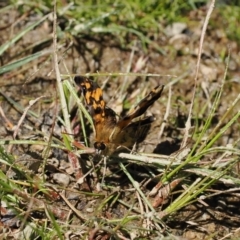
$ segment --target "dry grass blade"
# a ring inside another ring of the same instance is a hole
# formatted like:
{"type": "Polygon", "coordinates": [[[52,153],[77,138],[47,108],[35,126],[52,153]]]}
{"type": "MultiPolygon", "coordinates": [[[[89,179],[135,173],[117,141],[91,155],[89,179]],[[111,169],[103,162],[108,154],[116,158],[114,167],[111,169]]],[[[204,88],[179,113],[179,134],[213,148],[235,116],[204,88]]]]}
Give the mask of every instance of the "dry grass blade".
{"type": "Polygon", "coordinates": [[[204,22],[201,34],[200,43],[199,41],[198,55],[196,69],[194,81],[194,86],[192,96],[191,104],[189,110],[188,118],[185,125],[185,131],[183,139],[181,144],[181,148],[185,147],[186,146],[189,134],[189,131],[191,127],[191,125],[192,111],[195,97],[197,85],[198,85],[198,77],[200,65],[201,57],[203,49],[203,45],[204,39],[209,21],[214,8],[215,2],[215,0],[211,0],[211,2],[208,9],[207,15],[204,22]]]}
{"type": "Polygon", "coordinates": [[[45,96],[41,96],[41,97],[36,98],[38,99],[32,100],[30,101],[28,106],[25,109],[23,113],[23,114],[19,120],[17,125],[15,129],[13,134],[13,138],[15,139],[18,133],[19,129],[25,118],[29,109],[38,101],[45,96]]]}

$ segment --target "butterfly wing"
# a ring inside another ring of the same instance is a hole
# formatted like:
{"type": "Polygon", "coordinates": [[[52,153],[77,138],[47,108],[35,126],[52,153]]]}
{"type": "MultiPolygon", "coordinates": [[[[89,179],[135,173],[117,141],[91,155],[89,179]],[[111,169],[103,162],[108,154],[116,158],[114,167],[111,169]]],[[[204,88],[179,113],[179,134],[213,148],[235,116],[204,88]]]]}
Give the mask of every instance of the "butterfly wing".
{"type": "Polygon", "coordinates": [[[155,101],[159,99],[164,88],[164,86],[162,85],[158,85],[160,86],[155,87],[148,95],[139,102],[135,108],[131,111],[122,119],[117,123],[117,127],[118,127],[120,131],[129,125],[133,119],[142,115],[155,101]]]}
{"type": "Polygon", "coordinates": [[[164,87],[163,85],[158,85],[160,86],[155,87],[147,96],[140,101],[134,109],[127,114],[124,118],[117,122],[116,126],[111,133],[110,138],[109,136],[110,141],[116,145],[122,145],[129,148],[135,143],[142,141],[140,140],[145,138],[147,133],[150,128],[150,125],[153,120],[153,118],[148,118],[145,120],[140,120],[132,123],[131,121],[135,118],[139,117],[140,116],[160,97],[164,87]]]}
{"type": "Polygon", "coordinates": [[[153,89],[145,98],[138,103],[138,105],[121,120],[117,123],[117,117],[115,112],[111,109],[106,106],[106,103],[103,98],[103,93],[100,87],[96,83],[89,79],[81,76],[76,76],[74,80],[75,80],[76,84],[80,86],[86,102],[90,108],[90,112],[92,116],[96,133],[94,147],[99,150],[104,150],[105,153],[109,152],[113,152],[116,146],[122,145],[127,147],[131,147],[134,143],[145,136],[147,131],[148,126],[152,120],[142,120],[132,123],[130,122],[135,118],[140,116],[160,97],[163,90],[164,86],[158,86],[153,89]],[[108,145],[108,149],[106,148],[108,145]]]}
{"type": "Polygon", "coordinates": [[[81,88],[83,95],[87,104],[90,108],[90,112],[92,116],[96,133],[94,146],[95,148],[103,150],[105,148],[105,144],[109,142],[109,136],[116,125],[117,121],[116,114],[113,110],[107,107],[106,108],[106,103],[103,98],[103,94],[102,90],[98,85],[97,83],[87,78],[80,76],[76,76],[74,80],[75,80],[76,84],[81,88]]]}

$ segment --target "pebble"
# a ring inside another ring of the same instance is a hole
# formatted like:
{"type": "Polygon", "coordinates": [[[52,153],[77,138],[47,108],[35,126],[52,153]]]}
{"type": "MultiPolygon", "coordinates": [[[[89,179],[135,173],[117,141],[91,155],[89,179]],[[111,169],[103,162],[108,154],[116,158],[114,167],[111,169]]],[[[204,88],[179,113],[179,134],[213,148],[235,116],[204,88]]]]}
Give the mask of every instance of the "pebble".
{"type": "Polygon", "coordinates": [[[70,182],[70,177],[66,174],[60,173],[57,173],[53,174],[53,180],[60,185],[65,186],[63,187],[67,187],[68,186],[70,182]]]}

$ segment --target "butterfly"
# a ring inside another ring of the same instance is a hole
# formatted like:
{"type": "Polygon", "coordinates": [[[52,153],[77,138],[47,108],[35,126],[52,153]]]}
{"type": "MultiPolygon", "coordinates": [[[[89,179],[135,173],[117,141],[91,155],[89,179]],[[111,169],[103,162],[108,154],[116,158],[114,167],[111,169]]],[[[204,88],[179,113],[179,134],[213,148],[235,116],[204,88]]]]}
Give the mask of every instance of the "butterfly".
{"type": "Polygon", "coordinates": [[[95,149],[99,152],[101,152],[105,155],[114,153],[118,149],[122,147],[129,149],[136,143],[142,140],[146,134],[149,124],[153,121],[153,117],[148,117],[144,119],[133,122],[132,120],[142,115],[155,101],[159,99],[164,88],[164,85],[158,85],[129,112],[124,118],[118,119],[118,116],[115,111],[108,107],[106,103],[103,98],[103,92],[97,83],[85,77],[81,76],[76,76],[74,79],[75,83],[79,86],[82,91],[85,101],[89,108],[89,111],[93,119],[95,130],[95,141],[93,145],[95,149]]]}

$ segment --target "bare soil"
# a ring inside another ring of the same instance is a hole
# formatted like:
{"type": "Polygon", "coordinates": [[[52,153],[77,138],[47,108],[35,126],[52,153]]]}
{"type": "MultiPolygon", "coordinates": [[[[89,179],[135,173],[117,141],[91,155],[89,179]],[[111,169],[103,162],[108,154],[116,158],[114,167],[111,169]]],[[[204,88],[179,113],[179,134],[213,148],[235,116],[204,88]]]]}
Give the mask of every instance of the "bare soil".
{"type": "MultiPolygon", "coordinates": [[[[67,39],[67,34],[59,38],[59,67],[62,74],[108,73],[127,72],[130,66],[130,72],[161,74],[162,77],[120,76],[115,77],[101,76],[97,78],[98,85],[103,86],[105,98],[109,106],[117,111],[119,115],[124,114],[131,105],[135,104],[157,84],[165,84],[165,90],[160,100],[146,114],[153,114],[156,119],[154,127],[138,150],[148,152],[169,155],[177,151],[183,137],[185,122],[187,118],[192,96],[201,28],[207,10],[203,8],[189,13],[189,21],[181,32],[177,26],[172,33],[169,25],[165,27],[167,34],[159,33],[146,33],[152,40],[154,44],[148,44],[146,51],[141,43],[135,36],[127,34],[124,45],[111,34],[99,35],[84,35],[78,38],[74,37],[67,39]],[[169,93],[171,98],[171,106],[166,126],[160,140],[158,135],[166,109],[169,93]],[[139,59],[145,59],[144,65],[139,65],[139,59]],[[120,89],[126,83],[123,93],[120,89]],[[160,48],[161,52],[156,49],[155,44],[160,48]],[[171,85],[171,93],[168,92],[171,85]]],[[[51,54],[46,54],[38,59],[10,72],[0,75],[1,97],[1,107],[6,117],[1,116],[0,139],[12,139],[13,131],[30,101],[44,95],[30,110],[36,113],[37,117],[30,115],[26,116],[16,139],[44,139],[36,131],[50,131],[57,114],[61,114],[60,106],[57,102],[58,97],[55,74],[52,62],[51,54]],[[9,99],[14,100],[19,106],[11,103],[9,99]]],[[[224,78],[227,56],[230,51],[230,58],[226,80],[220,104],[209,130],[213,129],[239,93],[240,89],[240,44],[227,38],[225,29],[220,26],[216,27],[209,26],[205,37],[200,67],[199,84],[197,91],[192,123],[197,119],[200,126],[204,123],[210,111],[216,93],[224,78]]],[[[112,176],[105,173],[108,177],[104,179],[106,187],[99,187],[99,181],[102,177],[104,166],[96,171],[98,176],[93,175],[76,189],[77,174],[71,171],[68,152],[60,150],[51,150],[46,168],[46,179],[50,186],[59,190],[62,183],[55,179],[59,177],[69,176],[69,184],[63,183],[66,190],[65,196],[79,211],[90,219],[98,214],[99,218],[115,219],[123,217],[127,213],[123,205],[115,203],[101,210],[96,210],[103,199],[118,194],[129,204],[137,199],[127,189],[131,186],[123,172],[112,176]],[[88,195],[80,191],[88,191],[88,195]],[[64,175],[55,175],[59,173],[64,175]]],[[[164,220],[170,232],[179,239],[218,239],[230,233],[230,238],[223,239],[240,239],[239,189],[232,193],[223,192],[229,188],[224,184],[212,187],[212,192],[222,191],[222,194],[190,205],[164,220]]],[[[52,22],[48,20],[28,33],[1,56],[1,62],[2,66],[27,55],[44,49],[52,50],[52,22]]],[[[15,158],[29,173],[40,177],[43,158],[43,147],[39,145],[13,145],[10,149],[15,158]]],[[[39,16],[20,16],[18,12],[12,11],[0,18],[0,45],[6,42],[28,25],[36,20],[39,16]]],[[[237,124],[232,125],[222,138],[218,139],[217,146],[225,146],[239,139],[239,119],[237,124]]],[[[61,209],[64,221],[70,209],[66,202],[58,196],[54,197],[53,189],[50,202],[51,210],[61,209]]],[[[145,171],[144,167],[132,165],[128,168],[140,184],[145,178],[145,171]]],[[[72,230],[77,232],[77,227],[81,222],[81,216],[72,220],[72,230]]],[[[222,17],[216,9],[210,21],[220,22],[222,17]]],[[[116,171],[116,162],[110,162],[107,171],[112,172],[116,171]]],[[[9,171],[8,176],[13,179],[18,179],[16,172],[9,171]]],[[[84,155],[80,160],[81,164],[89,161],[89,155],[84,155]]],[[[152,182],[144,187],[146,193],[156,184],[152,182]]],[[[232,170],[234,175],[238,175],[238,165],[232,170]]],[[[60,133],[63,129],[57,124],[55,131],[60,133]]],[[[82,141],[83,137],[79,133],[75,141],[82,141]]],[[[7,222],[9,228],[17,228],[14,224],[7,222]]],[[[170,199],[159,208],[163,208],[172,201],[170,199]]],[[[86,164],[83,174],[92,166],[86,164]]],[[[232,116],[228,116],[225,120],[226,124],[232,116]]],[[[35,219],[42,217],[35,213],[35,219]]],[[[86,134],[90,138],[91,130],[86,134]]],[[[2,170],[6,171],[6,166],[2,166],[2,170]]],[[[62,141],[60,134],[55,134],[62,141]]],[[[137,219],[134,228],[139,224],[137,219]]],[[[195,141],[191,138],[190,145],[195,141]]],[[[175,191],[181,190],[180,185],[175,191]]],[[[208,162],[212,159],[202,159],[208,162]]],[[[61,219],[57,213],[56,218],[61,219]]],[[[4,147],[9,150],[9,145],[4,147]]],[[[94,232],[89,234],[94,237],[94,232]]],[[[81,128],[75,131],[81,132],[81,128]]],[[[98,164],[94,158],[94,164],[98,164]]]]}

